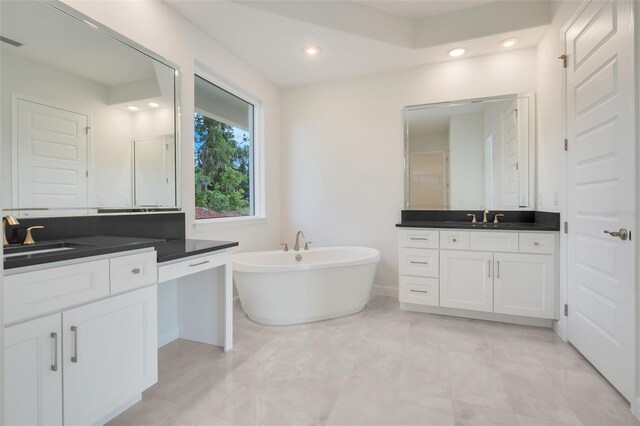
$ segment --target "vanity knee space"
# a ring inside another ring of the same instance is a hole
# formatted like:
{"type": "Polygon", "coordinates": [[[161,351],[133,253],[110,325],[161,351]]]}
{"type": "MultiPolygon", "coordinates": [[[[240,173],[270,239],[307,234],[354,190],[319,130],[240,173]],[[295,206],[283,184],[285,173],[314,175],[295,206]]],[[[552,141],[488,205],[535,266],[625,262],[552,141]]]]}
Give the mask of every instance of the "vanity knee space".
{"type": "Polygon", "coordinates": [[[488,230],[428,229],[400,229],[399,234],[399,300],[408,307],[418,305],[442,308],[442,313],[450,313],[446,309],[455,309],[457,314],[480,312],[546,319],[558,319],[557,294],[557,232],[508,232],[488,230]]]}

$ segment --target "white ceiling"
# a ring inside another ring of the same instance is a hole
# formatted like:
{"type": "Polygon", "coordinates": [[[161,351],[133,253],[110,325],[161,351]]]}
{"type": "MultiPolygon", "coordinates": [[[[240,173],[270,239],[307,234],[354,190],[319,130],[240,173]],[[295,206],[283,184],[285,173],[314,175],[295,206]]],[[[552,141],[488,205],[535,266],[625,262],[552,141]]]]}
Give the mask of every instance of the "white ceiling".
{"type": "Polygon", "coordinates": [[[167,4],[280,87],[288,87],[451,60],[447,53],[452,48],[462,46],[468,51],[464,57],[469,57],[500,52],[499,42],[509,37],[518,37],[520,41],[516,48],[536,46],[551,20],[548,1],[437,1],[405,2],[381,1],[372,6],[371,1],[321,0],[292,1],[288,0],[246,0],[228,1],[206,0],[164,0],[167,4]],[[323,51],[315,57],[303,55],[303,47],[309,44],[318,45],[323,51]]]}
{"type": "Polygon", "coordinates": [[[379,10],[402,18],[414,20],[452,12],[497,1],[495,0],[446,0],[442,1],[434,0],[418,0],[412,1],[398,0],[394,1],[376,0],[356,0],[356,2],[368,7],[374,8],[379,10]]]}

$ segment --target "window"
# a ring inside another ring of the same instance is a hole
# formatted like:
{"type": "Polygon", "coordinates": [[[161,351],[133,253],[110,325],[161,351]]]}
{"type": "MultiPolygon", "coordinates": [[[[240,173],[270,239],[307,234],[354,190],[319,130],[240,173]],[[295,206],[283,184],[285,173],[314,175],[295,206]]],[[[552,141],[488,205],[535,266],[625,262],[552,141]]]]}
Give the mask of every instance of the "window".
{"type": "Polygon", "coordinates": [[[195,219],[210,219],[228,217],[255,216],[254,142],[254,105],[196,75],[195,82],[194,146],[195,150],[195,219]]]}

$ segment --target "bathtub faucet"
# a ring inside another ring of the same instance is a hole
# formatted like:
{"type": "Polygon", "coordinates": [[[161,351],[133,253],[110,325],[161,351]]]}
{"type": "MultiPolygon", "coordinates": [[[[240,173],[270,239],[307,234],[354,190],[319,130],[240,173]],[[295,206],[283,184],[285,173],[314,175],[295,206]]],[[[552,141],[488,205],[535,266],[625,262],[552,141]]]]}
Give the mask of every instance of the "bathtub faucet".
{"type": "Polygon", "coordinates": [[[302,231],[298,231],[296,235],[295,243],[294,247],[294,251],[300,251],[300,244],[299,239],[301,235],[304,238],[306,238],[303,232],[302,231]]]}

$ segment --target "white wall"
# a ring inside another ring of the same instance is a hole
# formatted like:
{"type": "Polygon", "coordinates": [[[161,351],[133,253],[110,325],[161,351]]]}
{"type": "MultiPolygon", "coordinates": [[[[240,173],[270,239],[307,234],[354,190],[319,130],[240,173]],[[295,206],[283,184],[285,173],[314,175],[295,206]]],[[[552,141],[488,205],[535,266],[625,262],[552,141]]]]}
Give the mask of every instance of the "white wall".
{"type": "Polygon", "coordinates": [[[283,92],[283,126],[285,183],[284,206],[285,217],[284,236],[290,241],[296,230],[302,229],[316,245],[360,244],[378,248],[382,254],[375,280],[378,290],[397,297],[397,232],[394,225],[399,221],[403,202],[403,106],[516,93],[535,90],[536,49],[523,49],[504,53],[460,60],[288,89],[283,92]]]}
{"type": "Polygon", "coordinates": [[[449,161],[450,203],[452,209],[476,209],[484,206],[484,138],[484,112],[452,115],[450,119],[449,136],[449,147],[450,157],[449,161]]]}
{"type": "Polygon", "coordinates": [[[280,94],[278,89],[260,74],[160,1],[97,1],[65,0],[67,4],[180,66],[181,84],[180,88],[181,104],[180,135],[181,139],[181,205],[187,216],[187,236],[195,238],[239,241],[241,251],[277,248],[280,241],[281,219],[281,194],[280,94]],[[255,221],[229,223],[224,221],[211,224],[194,224],[193,118],[194,110],[194,74],[196,60],[231,86],[240,88],[261,102],[264,116],[264,133],[266,173],[265,190],[267,219],[255,221]]]}

